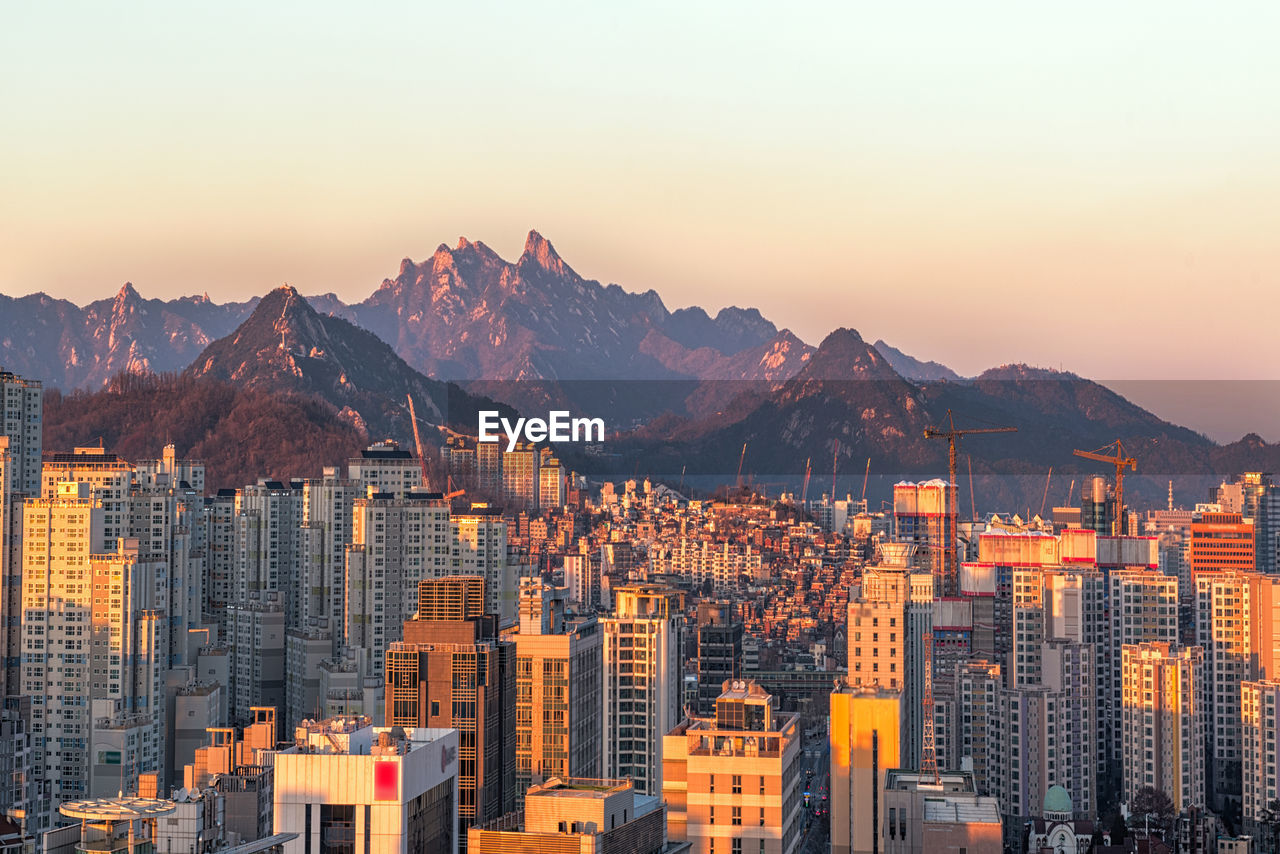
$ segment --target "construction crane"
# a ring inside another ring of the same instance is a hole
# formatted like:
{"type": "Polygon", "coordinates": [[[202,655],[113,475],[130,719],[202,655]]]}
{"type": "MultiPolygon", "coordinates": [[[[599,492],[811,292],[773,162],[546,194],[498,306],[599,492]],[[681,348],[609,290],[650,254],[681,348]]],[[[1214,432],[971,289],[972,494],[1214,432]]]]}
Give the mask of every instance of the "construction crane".
{"type": "Polygon", "coordinates": [[[811,457],[806,460],[806,468],[802,486],[801,505],[804,506],[807,501],[807,492],[812,472],[811,461],[811,457]]]}
{"type": "Polygon", "coordinates": [[[861,492],[860,499],[865,505],[865,499],[866,491],[869,475],[869,471],[872,458],[868,457],[864,474],[864,478],[861,492]]]}
{"type": "MultiPolygon", "coordinates": [[[[415,407],[411,394],[407,394],[408,403],[415,444],[415,449],[419,460],[421,475],[422,486],[427,488],[429,481],[426,460],[419,430],[415,407]]],[[[465,494],[465,490],[453,490],[450,478],[445,496],[446,501],[451,499],[465,494]]]]}
{"type": "Polygon", "coordinates": [[[1048,502],[1047,501],[1053,468],[1050,465],[1048,472],[1044,494],[1042,498],[1042,504],[1040,510],[1040,515],[1042,519],[1048,502]]]}
{"type": "Polygon", "coordinates": [[[744,442],[740,457],[739,465],[737,471],[736,485],[740,490],[742,487],[742,471],[745,458],[745,454],[747,447],[747,443],[744,442]]]}
{"type": "Polygon", "coordinates": [[[1113,523],[1113,535],[1122,536],[1126,533],[1126,514],[1123,496],[1123,483],[1124,471],[1126,467],[1136,472],[1137,462],[1134,457],[1125,457],[1121,440],[1118,440],[1092,452],[1075,449],[1072,453],[1076,456],[1094,461],[1112,463],[1115,467],[1115,489],[1116,511],[1113,523]],[[1112,456],[1100,452],[1115,448],[1115,452],[1112,456]]]}
{"type": "Polygon", "coordinates": [[[936,786],[941,784],[937,761],[934,721],[934,707],[932,683],[933,651],[933,633],[927,630],[922,633],[924,652],[924,695],[922,701],[922,729],[921,778],[932,778],[926,781],[936,786]]]}
{"type": "MultiPolygon", "coordinates": [[[[948,409],[946,426],[927,427],[923,433],[926,438],[946,439],[948,443],[948,463],[949,485],[956,485],[957,471],[957,455],[961,437],[968,435],[1017,432],[1017,428],[1011,426],[959,429],[955,427],[952,410],[948,409]]],[[[952,529],[947,533],[944,548],[945,571],[949,572],[952,586],[959,580],[958,556],[956,546],[958,536],[957,525],[957,513],[953,501],[948,514],[952,529]]],[[[944,595],[953,595],[956,590],[944,590],[944,595]]]]}
{"type": "Polygon", "coordinates": [[[838,461],[839,440],[837,438],[834,443],[833,456],[832,486],[831,493],[831,501],[833,506],[836,499],[836,477],[838,461]]]}

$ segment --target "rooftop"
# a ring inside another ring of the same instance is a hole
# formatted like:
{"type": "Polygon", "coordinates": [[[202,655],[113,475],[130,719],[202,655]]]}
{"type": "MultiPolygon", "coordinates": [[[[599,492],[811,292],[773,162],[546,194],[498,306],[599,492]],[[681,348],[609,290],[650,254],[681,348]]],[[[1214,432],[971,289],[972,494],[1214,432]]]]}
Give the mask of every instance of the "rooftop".
{"type": "Polygon", "coordinates": [[[115,798],[96,798],[64,802],[58,809],[65,817],[90,821],[122,821],[158,818],[172,812],[177,808],[172,801],[156,799],[132,797],[119,797],[115,798]]]}

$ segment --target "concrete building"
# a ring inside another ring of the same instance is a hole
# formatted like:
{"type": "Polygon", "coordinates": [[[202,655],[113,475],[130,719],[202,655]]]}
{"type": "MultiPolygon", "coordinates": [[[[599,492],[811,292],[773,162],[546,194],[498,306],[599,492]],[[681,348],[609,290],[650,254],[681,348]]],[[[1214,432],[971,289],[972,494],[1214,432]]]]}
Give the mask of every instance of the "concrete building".
{"type": "Polygon", "coordinates": [[[1266,820],[1269,816],[1271,804],[1280,798],[1280,757],[1277,753],[1277,743],[1280,739],[1280,680],[1245,681],[1241,688],[1243,729],[1242,748],[1242,813],[1247,832],[1264,839],[1267,835],[1266,820]]]}
{"type": "Polygon", "coordinates": [[[388,726],[454,728],[459,734],[458,798],[455,806],[464,827],[496,819],[516,807],[516,674],[514,645],[498,636],[495,616],[477,613],[479,578],[464,576],[421,581],[423,608],[404,624],[404,641],[393,643],[386,654],[386,722],[388,726]],[[459,619],[448,619],[459,613],[466,615],[459,619]]]}
{"type": "Polygon", "coordinates": [[[24,378],[8,371],[0,371],[0,436],[7,438],[13,472],[11,476],[12,490],[33,498],[41,493],[42,451],[42,420],[43,392],[41,382],[24,378]]]}
{"type": "Polygon", "coordinates": [[[1200,683],[1204,673],[1204,654],[1200,647],[1176,648],[1164,642],[1123,646],[1122,797],[1130,799],[1145,786],[1151,786],[1169,795],[1177,811],[1192,807],[1203,807],[1205,800],[1205,742],[1200,683]]]}
{"type": "Polygon", "coordinates": [[[384,653],[389,644],[402,639],[402,627],[416,609],[419,581],[451,575],[449,505],[438,494],[411,492],[397,496],[391,493],[374,493],[353,501],[353,540],[346,550],[344,646],[362,650],[370,673],[383,673],[385,666],[384,653]]]}
{"type": "Polygon", "coordinates": [[[1240,512],[1217,512],[1206,509],[1195,513],[1192,518],[1188,559],[1192,573],[1209,570],[1250,572],[1256,568],[1254,520],[1246,520],[1240,512]]]}
{"type": "Polygon", "coordinates": [[[954,577],[957,532],[956,523],[957,485],[936,479],[920,483],[902,482],[895,485],[893,501],[894,541],[916,545],[919,565],[934,575],[940,596],[955,595],[959,590],[959,579],[954,577]]]}
{"type": "Polygon", "coordinates": [[[1001,746],[1003,742],[1000,698],[1003,684],[1001,665],[982,659],[953,663],[951,672],[938,681],[948,685],[945,694],[940,694],[935,682],[935,743],[939,766],[948,769],[971,768],[976,792],[983,795],[994,795],[999,787],[1006,757],[1001,746]]]}
{"type": "Polygon", "coordinates": [[[60,803],[136,787],[139,773],[164,771],[165,704],[164,673],[167,668],[167,566],[142,559],[136,540],[118,539],[111,552],[93,550],[109,520],[105,507],[87,482],[60,483],[56,496],[25,501],[23,531],[21,692],[31,698],[32,768],[45,795],[33,814],[32,832],[49,829],[60,803]]]}
{"type": "Polygon", "coordinates": [[[515,620],[518,589],[515,568],[507,557],[507,526],[498,509],[484,504],[472,504],[469,512],[454,514],[450,519],[451,548],[447,575],[477,575],[485,578],[486,612],[497,615],[500,624],[507,624],[515,620]]]}
{"type": "Polygon", "coordinates": [[[880,850],[887,854],[965,854],[969,852],[998,852],[1003,849],[1000,811],[996,799],[977,795],[971,778],[967,773],[943,772],[936,779],[920,772],[895,769],[887,772],[884,788],[884,812],[886,817],[880,850]]]}
{"type": "Polygon", "coordinates": [[[629,780],[552,778],[531,788],[526,796],[524,810],[467,831],[467,851],[471,854],[623,854],[673,854],[689,850],[687,845],[672,846],[667,843],[665,808],[658,797],[638,795],[629,780]]]}
{"type": "Polygon", "coordinates": [[[864,569],[859,595],[850,597],[847,622],[848,676],[851,685],[876,685],[903,692],[902,764],[919,765],[922,750],[925,642],[932,642],[932,621],[936,576],[931,572],[912,569],[909,548],[884,553],[884,562],[864,569]]]}
{"type": "Polygon", "coordinates": [[[604,684],[603,701],[605,772],[610,779],[631,778],[637,791],[652,796],[661,793],[663,737],[681,721],[682,673],[684,656],[685,622],[682,591],[657,585],[624,585],[615,590],[616,611],[602,620],[604,632],[604,684]]]}
{"type": "Polygon", "coordinates": [[[365,496],[374,493],[401,497],[411,492],[419,492],[429,489],[429,485],[422,482],[420,461],[394,441],[388,439],[374,444],[362,451],[359,457],[348,459],[347,478],[355,487],[357,496],[365,496]]]}
{"type": "Polygon", "coordinates": [[[881,850],[881,840],[887,817],[884,807],[884,787],[887,771],[899,766],[900,727],[903,709],[901,692],[872,686],[839,685],[831,695],[830,764],[831,854],[872,854],[881,850]]]}
{"type": "Polygon", "coordinates": [[[275,592],[268,592],[249,600],[233,603],[226,608],[226,638],[230,659],[230,677],[229,712],[230,722],[243,725],[252,720],[252,708],[268,706],[283,710],[287,707],[285,671],[286,655],[286,616],[275,592]]]}
{"type": "Polygon", "coordinates": [[[539,480],[539,453],[534,445],[522,442],[518,442],[513,450],[503,450],[501,474],[502,481],[501,500],[508,506],[514,508],[537,508],[539,480]]]}
{"type": "Polygon", "coordinates": [[[565,588],[552,588],[536,579],[525,579],[521,588],[519,632],[513,635],[516,657],[516,799],[518,805],[529,786],[553,777],[600,778],[603,758],[603,728],[601,716],[603,681],[603,631],[595,615],[569,618],[564,614],[565,588]]]}
{"type": "Polygon", "coordinates": [[[791,854],[799,850],[804,822],[800,765],[803,741],[798,715],[778,715],[773,708],[774,699],[754,682],[732,680],[724,682],[711,719],[694,718],[681,723],[663,738],[663,795],[668,807],[668,835],[674,841],[690,841],[692,854],[709,854],[739,850],[772,854],[791,854]]]}
{"type": "Polygon", "coordinates": [[[564,468],[556,458],[552,456],[544,459],[539,467],[538,476],[538,507],[551,510],[562,508],[565,504],[567,499],[566,477],[564,468]]]}
{"type": "Polygon", "coordinates": [[[712,716],[715,712],[716,701],[723,689],[723,682],[741,677],[743,623],[734,613],[730,601],[700,602],[697,607],[697,686],[698,698],[696,714],[702,717],[712,716]]]}
{"type": "Polygon", "coordinates": [[[367,719],[346,718],[304,723],[295,729],[295,745],[275,754],[274,833],[297,833],[285,846],[285,854],[317,854],[343,850],[381,854],[413,854],[425,852],[459,852],[458,777],[459,735],[450,729],[372,727],[367,719]]]}
{"type": "Polygon", "coordinates": [[[1106,719],[1112,723],[1110,734],[1112,760],[1119,763],[1123,755],[1123,726],[1124,692],[1127,685],[1123,672],[1123,652],[1124,646],[1149,643],[1162,643],[1176,646],[1179,640],[1178,619],[1178,579],[1150,569],[1124,569],[1110,572],[1108,599],[1111,628],[1107,656],[1110,672],[1110,686],[1106,719]]]}

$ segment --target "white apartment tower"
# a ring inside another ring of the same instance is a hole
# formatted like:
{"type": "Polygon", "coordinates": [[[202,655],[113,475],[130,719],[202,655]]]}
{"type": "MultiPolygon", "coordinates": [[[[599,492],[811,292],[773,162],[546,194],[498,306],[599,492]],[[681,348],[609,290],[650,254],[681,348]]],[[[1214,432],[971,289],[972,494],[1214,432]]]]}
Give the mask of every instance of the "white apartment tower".
{"type": "Polygon", "coordinates": [[[55,820],[58,805],[65,800],[107,795],[136,784],[137,774],[154,771],[164,775],[164,677],[167,655],[165,565],[142,560],[136,540],[120,539],[111,552],[90,548],[107,524],[108,511],[87,483],[61,483],[56,497],[27,500],[24,511],[22,692],[31,697],[34,768],[38,777],[38,799],[29,828],[48,829],[55,820]]]}
{"type": "Polygon", "coordinates": [[[656,796],[662,792],[662,738],[682,720],[682,673],[685,624],[682,593],[674,589],[648,584],[621,586],[614,591],[616,607],[612,615],[603,619],[605,673],[603,698],[605,777],[612,779],[631,778],[637,791],[656,796]]]}

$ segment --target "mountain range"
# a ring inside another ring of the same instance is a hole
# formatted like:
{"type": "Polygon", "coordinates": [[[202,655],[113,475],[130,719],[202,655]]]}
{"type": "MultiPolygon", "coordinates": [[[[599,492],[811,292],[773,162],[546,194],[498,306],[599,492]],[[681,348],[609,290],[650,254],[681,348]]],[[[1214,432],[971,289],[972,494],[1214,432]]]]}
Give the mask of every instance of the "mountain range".
{"type": "MultiPolygon", "coordinates": [[[[52,435],[83,442],[110,431],[92,413],[118,410],[104,395],[119,394],[122,374],[181,374],[174,388],[228,387],[244,394],[316,402],[353,436],[409,438],[404,396],[413,393],[424,422],[473,427],[476,410],[501,401],[531,415],[552,404],[603,417],[615,432],[608,459],[572,462],[622,471],[691,472],[724,477],[735,470],[748,444],[749,471],[799,474],[808,460],[835,460],[847,472],[872,459],[878,472],[937,474],[945,464],[945,443],[924,439],[924,426],[941,423],[951,409],[963,425],[1016,424],[1019,433],[965,441],[964,452],[976,475],[1035,475],[1054,465],[1062,472],[1098,470],[1072,458],[1071,448],[1095,448],[1121,437],[1146,471],[1200,475],[1269,466],[1280,452],[1253,436],[1223,447],[1188,429],[1169,424],[1096,383],[1072,374],[1014,365],[965,379],[941,364],[917,360],[881,340],[869,345],[853,329],[838,329],[815,348],[748,308],[724,308],[713,316],[698,307],[669,311],[655,292],[636,293],[580,277],[542,236],[532,231],[518,260],[508,263],[482,243],[462,239],[418,264],[408,259],[364,301],[348,305],[332,294],[306,298],[287,285],[250,302],[215,304],[205,296],[166,301],[144,299],[127,283],[115,297],[80,307],[42,295],[0,299],[0,365],[75,394],[58,396],[52,435]]],[[[169,436],[197,447],[206,436],[169,436]]]]}

